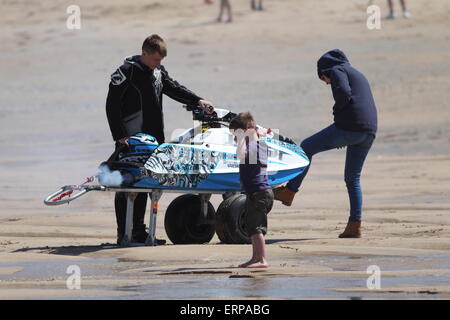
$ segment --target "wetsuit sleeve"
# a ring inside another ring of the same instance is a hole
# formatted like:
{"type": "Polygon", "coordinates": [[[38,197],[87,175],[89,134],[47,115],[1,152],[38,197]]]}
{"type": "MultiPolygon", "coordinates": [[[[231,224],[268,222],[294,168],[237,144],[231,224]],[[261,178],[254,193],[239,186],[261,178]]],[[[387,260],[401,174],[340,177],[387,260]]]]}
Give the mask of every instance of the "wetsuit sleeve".
{"type": "Polygon", "coordinates": [[[119,67],[111,76],[111,80],[109,85],[109,89],[106,101],[106,112],[109,125],[113,138],[116,141],[127,136],[122,120],[122,111],[123,101],[124,95],[127,89],[129,84],[129,80],[127,79],[126,72],[119,67]]]}
{"type": "Polygon", "coordinates": [[[351,97],[352,93],[347,74],[342,68],[338,67],[337,68],[333,68],[330,72],[331,85],[332,89],[333,95],[335,102],[334,110],[338,110],[343,108],[351,101],[351,97]]]}
{"type": "Polygon", "coordinates": [[[166,95],[175,100],[181,103],[191,105],[197,105],[199,100],[203,99],[198,96],[193,92],[189,90],[171,78],[165,68],[161,66],[161,68],[163,79],[163,88],[162,92],[166,95]]]}

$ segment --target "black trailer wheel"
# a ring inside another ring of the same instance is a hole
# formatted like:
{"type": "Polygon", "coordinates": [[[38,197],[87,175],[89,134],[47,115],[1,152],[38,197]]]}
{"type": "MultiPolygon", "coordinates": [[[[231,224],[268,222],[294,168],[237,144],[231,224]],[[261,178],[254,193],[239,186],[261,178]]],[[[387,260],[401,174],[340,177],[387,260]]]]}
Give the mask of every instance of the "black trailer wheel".
{"type": "Polygon", "coordinates": [[[208,243],[214,235],[215,231],[215,227],[214,222],[215,212],[214,208],[210,202],[208,202],[208,211],[206,219],[202,216],[201,209],[201,201],[199,195],[189,194],[185,194],[174,199],[170,204],[166,210],[164,224],[167,235],[173,244],[197,244],[208,243]]]}
{"type": "Polygon", "coordinates": [[[252,242],[245,230],[245,209],[246,195],[238,194],[228,198],[221,203],[216,214],[216,232],[221,242],[229,244],[247,244],[252,242]]]}
{"type": "Polygon", "coordinates": [[[226,191],[223,195],[222,193],[222,199],[225,200],[233,196],[241,194],[239,192],[229,191],[227,193],[226,191]]]}

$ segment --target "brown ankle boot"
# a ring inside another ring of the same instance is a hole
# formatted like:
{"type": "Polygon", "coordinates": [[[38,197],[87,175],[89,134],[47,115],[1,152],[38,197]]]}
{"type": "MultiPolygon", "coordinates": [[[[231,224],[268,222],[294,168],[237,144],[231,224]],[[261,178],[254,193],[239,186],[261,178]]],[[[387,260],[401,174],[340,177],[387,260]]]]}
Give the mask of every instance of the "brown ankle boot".
{"type": "Polygon", "coordinates": [[[339,238],[361,238],[361,221],[355,221],[357,222],[349,221],[344,231],[344,232],[339,235],[339,238]]]}
{"type": "Polygon", "coordinates": [[[280,187],[273,189],[274,197],[275,200],[277,200],[281,201],[284,205],[288,206],[292,206],[291,205],[295,196],[296,192],[290,190],[285,186],[281,186],[283,187],[280,187]]]}

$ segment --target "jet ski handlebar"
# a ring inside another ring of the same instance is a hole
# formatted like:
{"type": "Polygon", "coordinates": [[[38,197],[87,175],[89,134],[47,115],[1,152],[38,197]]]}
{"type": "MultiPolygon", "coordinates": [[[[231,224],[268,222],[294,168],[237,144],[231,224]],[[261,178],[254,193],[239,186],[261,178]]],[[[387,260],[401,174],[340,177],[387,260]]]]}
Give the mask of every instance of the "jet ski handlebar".
{"type": "Polygon", "coordinates": [[[197,105],[185,105],[183,106],[187,111],[191,111],[193,115],[193,120],[200,121],[204,123],[223,122],[228,123],[234,118],[238,115],[226,109],[221,109],[223,108],[216,107],[214,112],[210,114],[207,113],[197,105]]]}
{"type": "MultiPolygon", "coordinates": [[[[233,118],[237,116],[237,114],[232,112],[227,109],[223,109],[217,106],[212,114],[208,114],[202,109],[196,105],[185,105],[183,106],[187,111],[191,111],[193,114],[193,119],[201,122],[205,124],[214,126],[214,124],[221,123],[225,123],[229,124],[233,118]]],[[[281,135],[278,133],[274,133],[274,138],[283,142],[291,144],[296,144],[292,139],[281,135]]]]}

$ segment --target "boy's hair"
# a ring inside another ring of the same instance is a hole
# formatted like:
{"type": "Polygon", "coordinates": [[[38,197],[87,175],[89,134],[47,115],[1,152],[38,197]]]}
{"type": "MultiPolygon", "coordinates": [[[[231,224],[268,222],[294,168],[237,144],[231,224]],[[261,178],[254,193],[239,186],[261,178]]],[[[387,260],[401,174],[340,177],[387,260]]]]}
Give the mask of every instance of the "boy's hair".
{"type": "Polygon", "coordinates": [[[243,112],[245,113],[240,113],[230,121],[229,128],[231,130],[243,129],[244,130],[251,128],[255,128],[256,127],[256,123],[253,117],[250,113],[251,112],[243,112]]]}
{"type": "Polygon", "coordinates": [[[148,52],[152,54],[157,53],[161,55],[162,57],[166,57],[167,55],[167,50],[166,45],[164,41],[159,35],[155,34],[153,34],[145,39],[142,46],[142,50],[148,52]]]}

